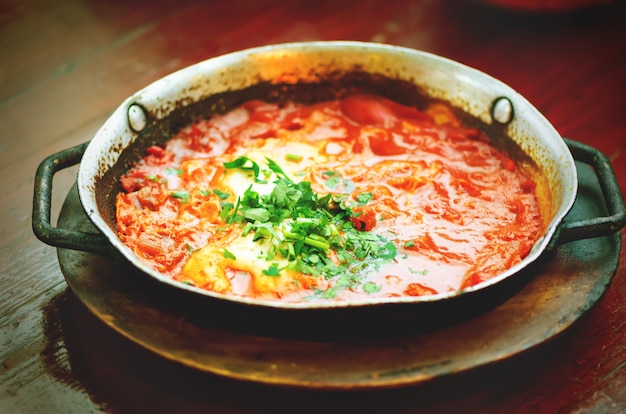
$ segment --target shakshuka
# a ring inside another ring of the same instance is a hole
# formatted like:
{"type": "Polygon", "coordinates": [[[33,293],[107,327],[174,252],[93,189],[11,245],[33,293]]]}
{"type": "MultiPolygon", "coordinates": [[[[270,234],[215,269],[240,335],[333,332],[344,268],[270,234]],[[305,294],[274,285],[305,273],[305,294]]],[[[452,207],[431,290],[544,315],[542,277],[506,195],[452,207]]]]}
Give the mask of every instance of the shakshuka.
{"type": "Polygon", "coordinates": [[[121,177],[122,189],[116,200],[117,231],[121,240],[152,268],[180,282],[223,294],[282,301],[342,300],[369,297],[417,296],[459,291],[496,276],[525,258],[544,229],[533,176],[504,152],[497,149],[482,131],[463,125],[449,106],[435,102],[422,111],[376,95],[354,94],[338,99],[311,104],[291,103],[281,104],[250,100],[224,114],[197,121],[181,130],[163,145],[148,147],[143,158],[121,177]]]}

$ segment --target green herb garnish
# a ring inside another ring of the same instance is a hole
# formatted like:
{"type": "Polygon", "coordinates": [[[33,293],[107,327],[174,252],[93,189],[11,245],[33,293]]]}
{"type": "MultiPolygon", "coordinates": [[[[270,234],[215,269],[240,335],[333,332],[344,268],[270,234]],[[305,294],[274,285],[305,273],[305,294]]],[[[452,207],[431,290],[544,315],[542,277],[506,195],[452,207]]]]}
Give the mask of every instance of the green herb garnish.
{"type": "Polygon", "coordinates": [[[188,191],[182,190],[180,191],[176,191],[172,193],[171,192],[171,196],[178,199],[183,203],[188,203],[190,200],[190,196],[188,191]]]}
{"type": "Polygon", "coordinates": [[[334,189],[341,183],[342,179],[341,175],[337,172],[333,171],[326,171],[322,173],[325,177],[327,177],[324,183],[326,187],[331,188],[329,189],[334,189]]]}
{"type": "Polygon", "coordinates": [[[373,194],[370,192],[365,192],[367,193],[362,193],[358,195],[357,196],[357,200],[360,205],[364,205],[370,202],[373,198],[373,194]]]}
{"type": "MultiPolygon", "coordinates": [[[[242,236],[253,234],[253,240],[267,242],[270,246],[264,259],[271,261],[281,257],[289,262],[285,268],[306,274],[329,278],[336,278],[332,287],[324,292],[316,291],[316,295],[325,298],[334,297],[339,290],[360,286],[362,275],[394,259],[397,253],[395,245],[384,236],[355,229],[350,219],[359,215],[349,208],[349,194],[327,194],[322,196],[312,190],[310,181],[293,182],[276,162],[266,157],[267,166],[276,176],[272,193],[260,194],[253,190],[251,185],[235,203],[223,202],[220,216],[226,224],[240,223],[243,227],[242,236]]],[[[261,167],[244,156],[225,164],[225,167],[261,171],[261,167]]],[[[343,180],[339,172],[325,171],[326,187],[344,182],[344,188],[349,180],[343,180]]],[[[279,276],[280,270],[275,262],[261,272],[268,276],[279,276]]],[[[382,288],[372,283],[365,283],[362,287],[367,293],[373,293],[382,288]]],[[[365,204],[372,199],[372,193],[363,193],[356,197],[359,203],[365,204]]]]}
{"type": "Polygon", "coordinates": [[[262,273],[268,276],[275,277],[280,275],[280,270],[277,263],[272,263],[269,268],[262,270],[262,273]]]}
{"type": "Polygon", "coordinates": [[[298,162],[302,161],[303,157],[301,155],[291,154],[286,154],[285,156],[285,160],[294,162],[298,162]]]}
{"type": "Polygon", "coordinates": [[[221,199],[224,200],[229,198],[231,194],[218,190],[219,189],[215,189],[211,191],[221,199]]]}
{"type": "Polygon", "coordinates": [[[222,253],[224,257],[224,258],[233,260],[237,260],[235,255],[228,250],[226,249],[224,249],[222,253]]]}
{"type": "Polygon", "coordinates": [[[226,169],[239,169],[247,171],[252,171],[255,178],[259,175],[260,169],[259,165],[254,161],[244,156],[241,156],[234,160],[229,162],[224,162],[223,164],[226,169]]]}
{"type": "Polygon", "coordinates": [[[278,164],[270,158],[266,157],[266,160],[271,171],[273,171],[277,176],[282,177],[286,179],[288,179],[287,175],[286,174],[278,164]]]}
{"type": "Polygon", "coordinates": [[[363,285],[363,289],[366,293],[371,294],[379,292],[382,288],[382,286],[380,285],[378,285],[372,282],[367,282],[363,285]]]}
{"type": "Polygon", "coordinates": [[[169,175],[182,175],[183,171],[182,169],[172,167],[168,167],[164,169],[164,172],[169,175]]]}

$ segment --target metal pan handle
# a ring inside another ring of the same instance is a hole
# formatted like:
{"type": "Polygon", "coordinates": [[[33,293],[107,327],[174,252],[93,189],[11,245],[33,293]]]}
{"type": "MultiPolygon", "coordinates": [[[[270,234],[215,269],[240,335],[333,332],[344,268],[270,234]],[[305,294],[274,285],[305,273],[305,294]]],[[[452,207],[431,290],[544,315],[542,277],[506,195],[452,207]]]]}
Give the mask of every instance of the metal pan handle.
{"type": "Polygon", "coordinates": [[[577,240],[606,236],[613,234],[624,227],[626,223],[626,208],[622,194],[610,161],[603,153],[592,147],[569,139],[563,138],[570,150],[575,160],[579,161],[592,166],[599,183],[607,209],[608,215],[603,217],[597,217],[571,221],[564,221],[559,227],[554,239],[557,244],[562,244],[577,240]]]}
{"type": "Polygon", "coordinates": [[[37,238],[43,242],[52,246],[94,253],[108,257],[112,256],[112,248],[104,236],[99,233],[88,233],[53,227],[50,222],[51,210],[52,184],[55,173],[79,163],[89,142],[66,149],[50,156],[41,162],[35,176],[32,221],[32,228],[37,238]]]}

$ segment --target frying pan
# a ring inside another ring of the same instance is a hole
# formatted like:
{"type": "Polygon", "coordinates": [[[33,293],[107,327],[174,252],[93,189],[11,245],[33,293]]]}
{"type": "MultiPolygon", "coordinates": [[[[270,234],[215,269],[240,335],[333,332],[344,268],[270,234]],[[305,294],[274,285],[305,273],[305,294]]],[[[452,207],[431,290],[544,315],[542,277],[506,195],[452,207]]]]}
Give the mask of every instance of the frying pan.
{"type": "Polygon", "coordinates": [[[37,238],[50,245],[104,255],[131,267],[173,296],[182,295],[200,303],[217,302],[229,307],[258,309],[275,314],[305,310],[320,314],[330,310],[350,312],[395,305],[414,313],[417,307],[441,310],[455,304],[451,313],[480,302],[486,307],[493,306],[493,301],[485,301],[485,297],[507,298],[525,279],[519,275],[532,276],[532,267],[549,258],[558,245],[576,240],[605,236],[616,232],[626,224],[624,201],[610,163],[603,154],[591,147],[561,137],[545,117],[522,96],[504,83],[482,72],[451,60],[425,52],[389,45],[346,41],[277,44],[240,51],[206,60],[161,78],[128,98],[118,107],[90,141],[50,156],[40,164],[35,181],[33,228],[37,238]],[[205,115],[222,113],[248,99],[313,101],[332,97],[355,90],[368,90],[417,107],[431,100],[445,101],[461,114],[467,122],[486,131],[495,145],[506,151],[516,160],[534,165],[538,173],[548,181],[543,193],[551,195],[541,206],[546,229],[528,255],[519,263],[496,277],[461,291],[424,296],[328,303],[283,303],[236,297],[204,290],[176,282],[145,265],[119,239],[115,230],[115,195],[119,190],[118,178],[140,157],[146,147],[163,142],[181,128],[205,115]],[[52,178],[57,171],[79,162],[77,182],[81,205],[99,233],[87,233],[53,227],[50,223],[50,205],[52,193],[52,178]],[[591,165],[597,176],[604,196],[598,203],[606,205],[607,215],[574,221],[564,220],[576,198],[578,181],[575,161],[591,165]]]}

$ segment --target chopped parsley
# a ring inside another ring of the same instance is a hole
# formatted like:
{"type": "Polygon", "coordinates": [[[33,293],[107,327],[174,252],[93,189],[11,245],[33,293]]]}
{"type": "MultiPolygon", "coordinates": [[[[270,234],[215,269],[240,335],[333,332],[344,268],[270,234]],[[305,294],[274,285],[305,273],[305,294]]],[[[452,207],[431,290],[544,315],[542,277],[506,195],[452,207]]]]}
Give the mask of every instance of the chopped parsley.
{"type": "Polygon", "coordinates": [[[190,196],[188,191],[182,190],[180,191],[176,191],[172,193],[171,192],[171,197],[177,198],[178,199],[183,203],[188,203],[190,200],[190,196]]]}
{"type": "Polygon", "coordinates": [[[230,162],[226,162],[223,164],[226,169],[239,169],[253,172],[255,178],[259,176],[260,169],[259,165],[254,161],[244,156],[242,156],[230,162]]]}
{"type": "MultiPolygon", "coordinates": [[[[272,261],[278,256],[288,260],[288,264],[285,269],[327,278],[335,278],[333,286],[325,291],[315,291],[317,296],[324,298],[333,298],[339,290],[359,287],[368,293],[374,293],[382,288],[370,282],[362,283],[361,276],[370,270],[394,259],[397,253],[395,245],[383,235],[357,230],[350,219],[358,215],[350,209],[348,194],[331,194],[321,195],[311,190],[311,182],[293,182],[278,164],[266,157],[267,167],[277,176],[270,194],[259,194],[250,186],[235,203],[222,202],[221,218],[228,224],[239,224],[243,226],[242,235],[252,234],[255,241],[263,240],[271,244],[265,260],[272,261]]],[[[261,167],[244,156],[225,164],[224,167],[262,172],[261,167]]],[[[281,270],[275,261],[266,269],[262,270],[263,275],[278,276],[281,270]]],[[[328,177],[327,181],[336,179],[342,181],[340,173],[329,171],[322,174],[328,177]]],[[[361,204],[371,200],[371,193],[363,193],[357,198],[361,204]]]]}
{"type": "Polygon", "coordinates": [[[370,192],[365,192],[367,193],[362,193],[358,195],[357,196],[357,200],[360,205],[364,205],[370,202],[373,198],[373,194],[370,192]]]}
{"type": "Polygon", "coordinates": [[[286,154],[285,156],[285,160],[293,162],[298,162],[302,161],[303,157],[301,155],[293,154],[286,154]]]}
{"type": "Polygon", "coordinates": [[[271,159],[267,157],[266,156],[266,160],[271,171],[273,171],[277,176],[282,177],[288,179],[287,175],[277,163],[271,159]]]}
{"type": "Polygon", "coordinates": [[[331,190],[332,190],[346,194],[348,194],[355,190],[355,185],[353,181],[349,179],[343,178],[339,172],[333,171],[325,171],[321,173],[325,178],[324,185],[331,190]]]}
{"type": "Polygon", "coordinates": [[[269,268],[262,270],[262,273],[268,276],[275,277],[280,275],[280,270],[277,263],[272,263],[269,268]]]}
{"type": "Polygon", "coordinates": [[[224,200],[229,198],[231,194],[218,190],[219,189],[215,189],[211,191],[221,199],[224,200]]]}
{"type": "Polygon", "coordinates": [[[367,282],[363,285],[363,289],[366,293],[370,294],[379,292],[382,288],[382,286],[380,285],[378,285],[370,281],[371,282],[367,282]]]}
{"type": "Polygon", "coordinates": [[[333,171],[326,171],[322,173],[326,178],[325,183],[324,181],[325,186],[331,189],[334,189],[341,183],[342,179],[341,175],[337,172],[333,171]]]}
{"type": "Polygon", "coordinates": [[[182,169],[172,167],[168,167],[164,169],[164,172],[169,175],[182,175],[183,171],[182,169]]]}
{"type": "Polygon", "coordinates": [[[145,178],[151,181],[156,182],[163,183],[167,182],[167,180],[158,176],[159,175],[146,175],[145,178]]]}

